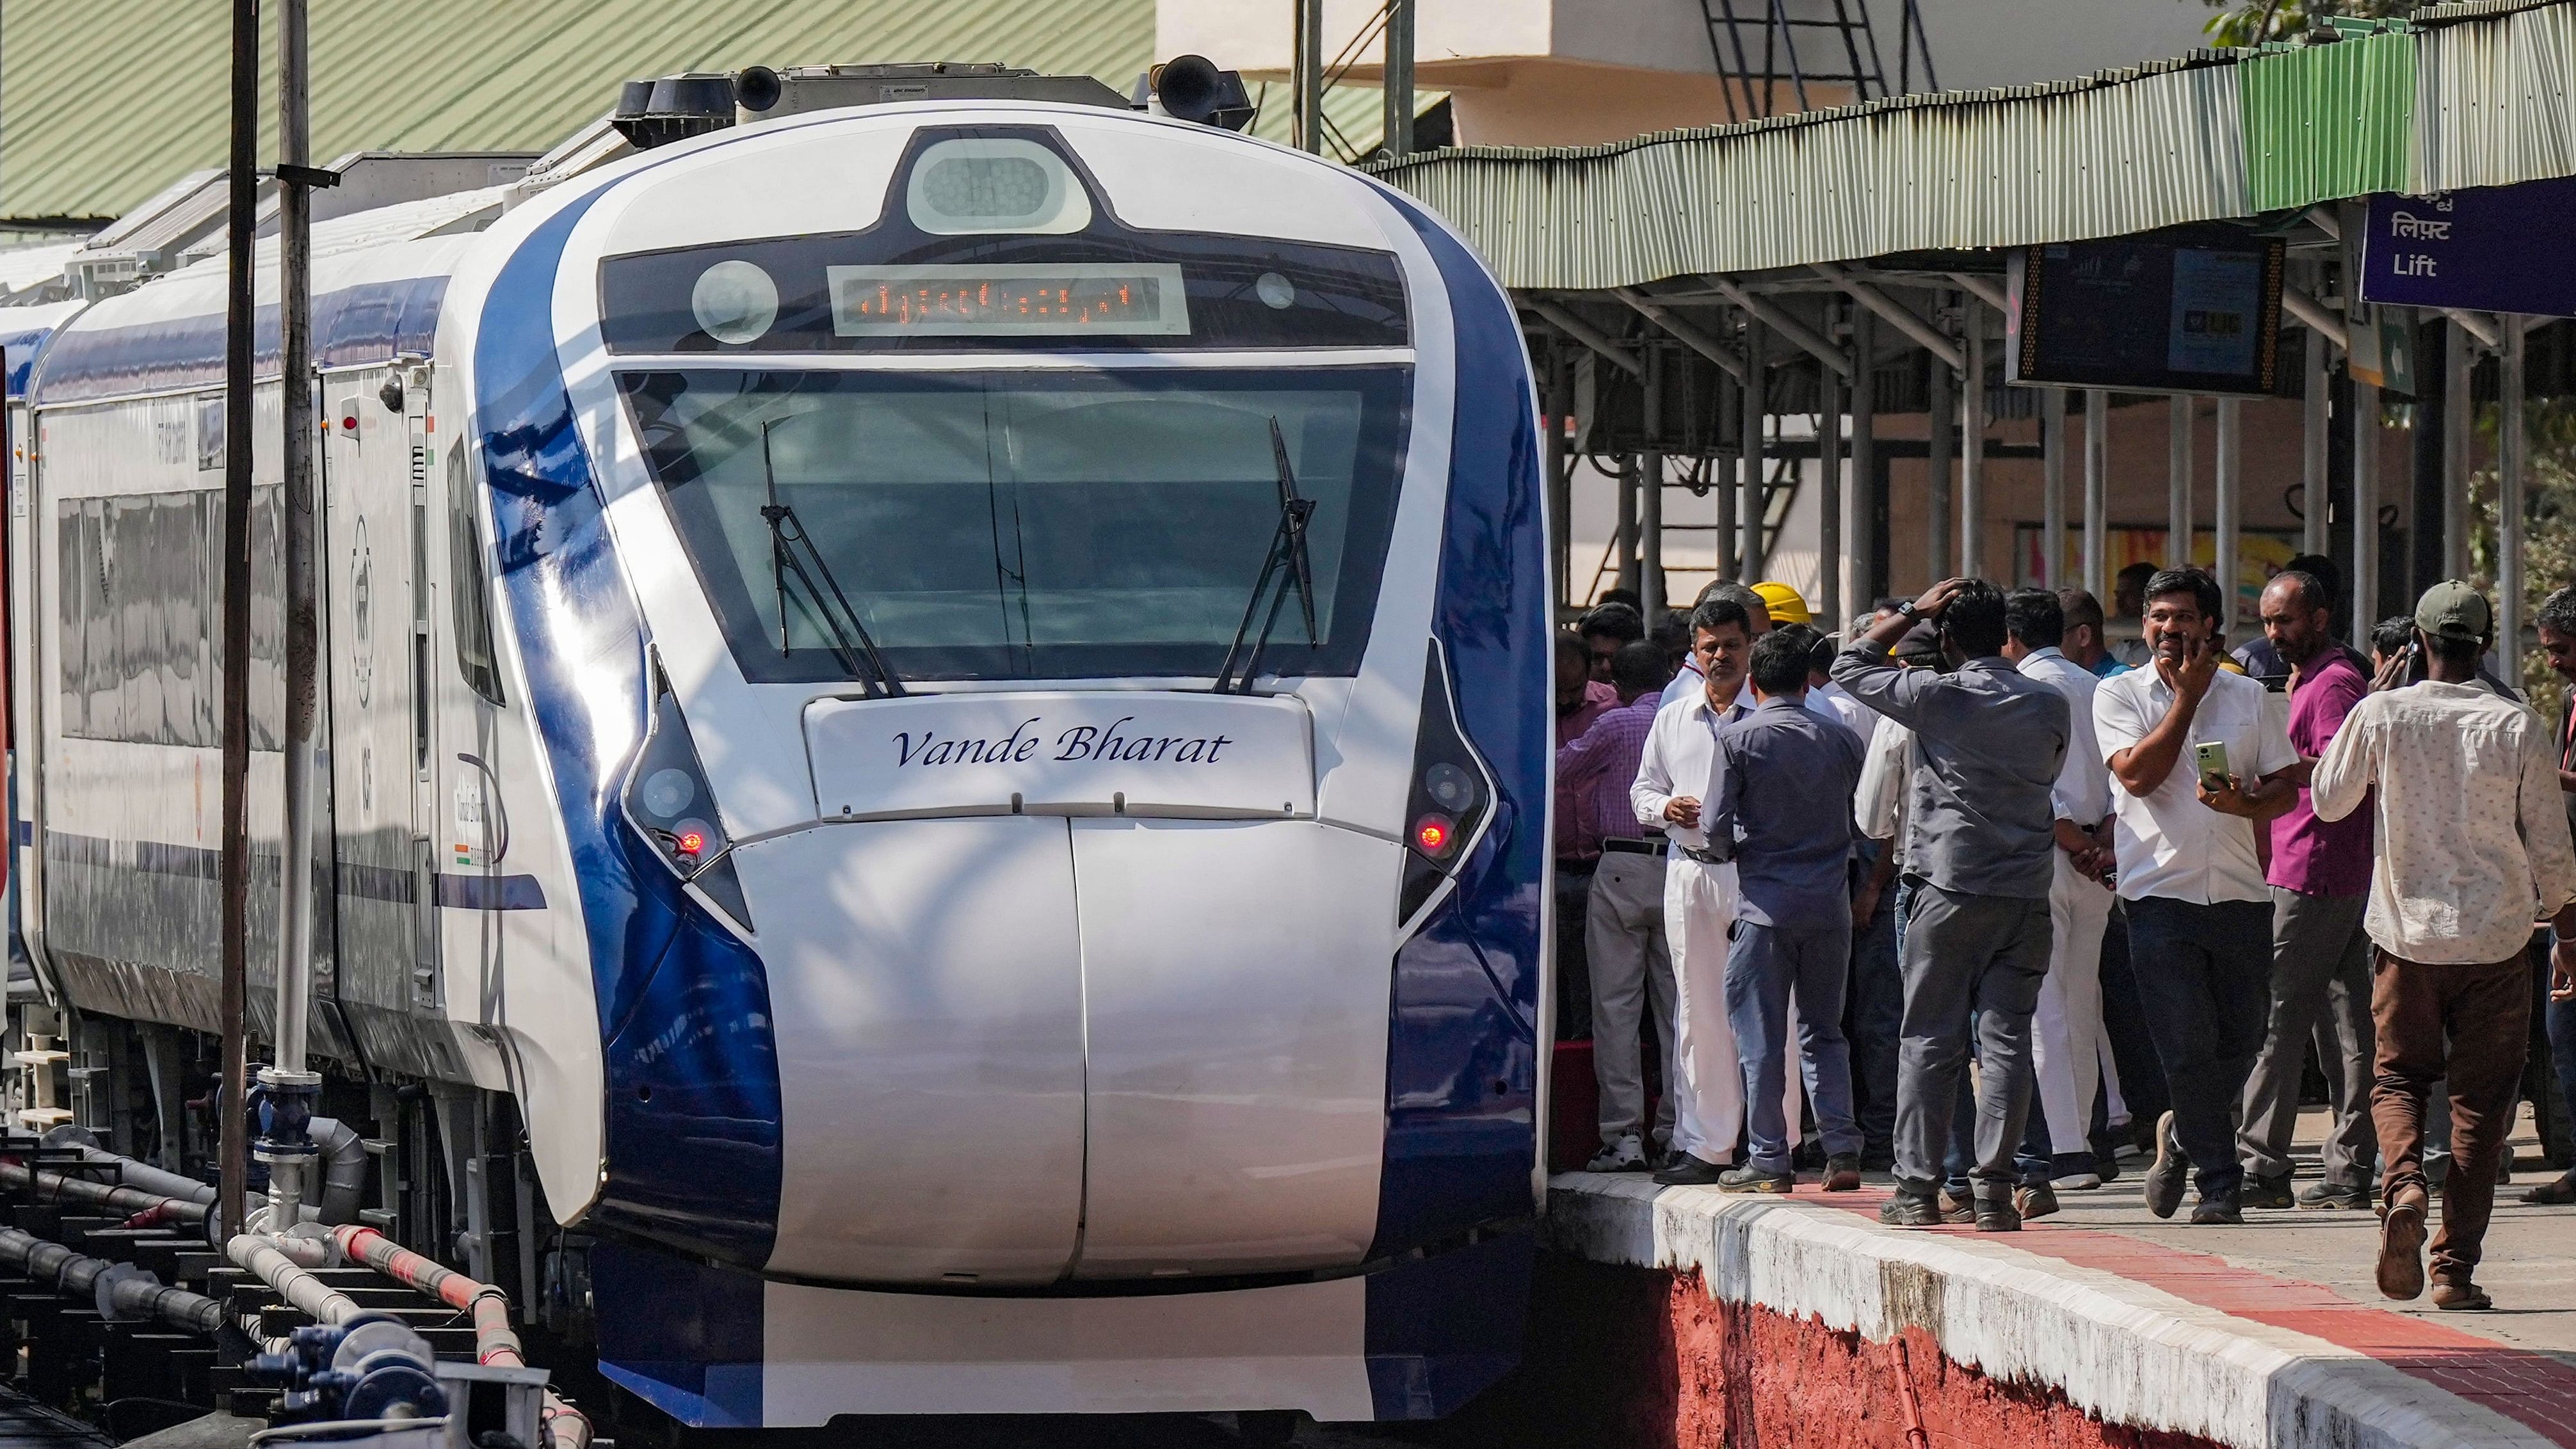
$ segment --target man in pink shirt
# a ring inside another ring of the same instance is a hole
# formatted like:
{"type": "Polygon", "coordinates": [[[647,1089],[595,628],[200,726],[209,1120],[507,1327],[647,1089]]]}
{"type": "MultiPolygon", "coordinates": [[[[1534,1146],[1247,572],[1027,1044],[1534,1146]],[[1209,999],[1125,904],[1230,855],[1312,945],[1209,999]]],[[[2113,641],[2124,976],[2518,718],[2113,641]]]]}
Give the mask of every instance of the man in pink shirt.
{"type": "Polygon", "coordinates": [[[2272,823],[2267,878],[2272,894],[2274,947],[2268,1027],[2264,1045],[2246,1085],[2238,1144],[2247,1179],[2241,1206],[2253,1208],[2368,1209],[2378,1143],[2371,1113],[2374,1041],[2371,1011],[2371,942],[2363,924],[2373,863],[2372,814],[2366,807],[2332,823],[2316,819],[2306,779],[2349,713],[2369,692],[2369,682],[2330,634],[2330,599],[2322,582],[2306,572],[2284,571],[2273,578],[2259,599],[2265,636],[2290,670],[2289,736],[2301,760],[2292,773],[2299,784],[2297,803],[2272,823]],[[2313,1035],[2326,1079],[2332,1119],[2322,1150],[2323,1180],[2292,1196],[2289,1151],[2297,1119],[2305,1050],[2313,1035]]]}
{"type": "MultiPolygon", "coordinates": [[[[1587,827],[1585,804],[1574,788],[1560,777],[1554,792],[1553,842],[1555,858],[1556,940],[1559,984],[1557,1035],[1560,1040],[1580,1040],[1591,1034],[1585,927],[1587,903],[1600,852],[1598,826],[1587,827]]],[[[1561,748],[1580,738],[1602,715],[1618,707],[1620,697],[1610,683],[1594,681],[1591,648],[1585,638],[1569,630],[1557,634],[1555,665],[1556,745],[1561,748]]]]}

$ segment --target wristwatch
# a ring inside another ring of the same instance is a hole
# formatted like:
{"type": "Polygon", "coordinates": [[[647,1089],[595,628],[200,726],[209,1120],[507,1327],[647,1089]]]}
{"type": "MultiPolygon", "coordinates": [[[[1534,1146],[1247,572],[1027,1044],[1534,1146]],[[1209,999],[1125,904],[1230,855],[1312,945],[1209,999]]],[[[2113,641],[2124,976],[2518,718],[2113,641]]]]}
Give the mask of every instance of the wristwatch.
{"type": "Polygon", "coordinates": [[[1895,611],[1898,615],[1910,621],[1918,620],[1922,614],[1917,601],[1912,599],[1907,599],[1897,605],[1895,611]]]}

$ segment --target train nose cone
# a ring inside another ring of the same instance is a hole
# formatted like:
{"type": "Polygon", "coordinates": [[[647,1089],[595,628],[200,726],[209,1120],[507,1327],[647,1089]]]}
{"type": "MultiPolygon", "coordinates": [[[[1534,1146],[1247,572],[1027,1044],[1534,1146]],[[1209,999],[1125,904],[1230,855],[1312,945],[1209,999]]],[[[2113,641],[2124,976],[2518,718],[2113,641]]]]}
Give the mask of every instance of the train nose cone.
{"type": "Polygon", "coordinates": [[[1004,1284],[1280,1270],[1358,1262],[1377,1217],[1398,847],[1318,823],[1004,816],[831,825],[744,847],[734,857],[759,911],[775,1015],[783,1099],[783,1183],[772,1271],[831,1281],[1004,1284]]]}

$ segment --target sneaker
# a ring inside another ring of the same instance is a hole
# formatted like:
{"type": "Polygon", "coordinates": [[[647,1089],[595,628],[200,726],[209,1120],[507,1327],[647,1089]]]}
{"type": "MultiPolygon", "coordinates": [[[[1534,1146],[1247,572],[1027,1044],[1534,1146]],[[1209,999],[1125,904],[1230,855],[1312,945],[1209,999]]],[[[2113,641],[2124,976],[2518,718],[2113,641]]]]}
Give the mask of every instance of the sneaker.
{"type": "Polygon", "coordinates": [[[1882,1224],[1894,1227],[1937,1227],[1943,1225],[1945,1218],[1941,1207],[1932,1196],[1916,1196],[1900,1189],[1882,1205],[1878,1217],[1882,1224]]]}
{"type": "Polygon", "coordinates": [[[1828,1157],[1823,1176],[1822,1190],[1828,1192],[1846,1192],[1858,1190],[1861,1184],[1861,1159],[1848,1153],[1828,1157]]]}
{"type": "Polygon", "coordinates": [[[1676,1153],[1678,1161],[1654,1174],[1653,1181],[1660,1185],[1714,1186],[1719,1184],[1727,1174],[1727,1169],[1720,1164],[1707,1162],[1689,1153],[1676,1153]]]}
{"type": "Polygon", "coordinates": [[[2080,1171],[2053,1177],[2049,1185],[2056,1191],[2069,1192],[2098,1191],[2104,1186],[2104,1179],[2099,1173],[2091,1171],[2080,1171]]]}
{"type": "Polygon", "coordinates": [[[2319,1182],[2299,1191],[2296,1195],[2297,1208],[2312,1210],[2367,1210],[2371,1205],[2371,1194],[2367,1188],[2319,1182]]]}
{"type": "Polygon", "coordinates": [[[1625,1134],[1606,1144],[1586,1165],[1585,1171],[1596,1173],[1623,1173],[1644,1171],[1648,1166],[1640,1136],[1634,1133],[1625,1134]]]}
{"type": "Polygon", "coordinates": [[[1945,1190],[1940,1194],[1939,1205],[1940,1215],[1945,1222],[1960,1224],[1971,1223],[1974,1219],[1975,1206],[1972,1198],[1950,1193],[1945,1190]]]}
{"type": "Polygon", "coordinates": [[[2242,1225],[2244,1221],[2238,1194],[2234,1192],[2221,1192],[2203,1196],[2192,1212],[2189,1221],[2195,1226],[2226,1225],[2242,1225]]]}
{"type": "Polygon", "coordinates": [[[2376,1264],[2375,1279],[2380,1291],[2389,1298],[2406,1302],[2423,1294],[2425,1279],[2421,1253],[2425,1238],[2426,1199],[2421,1192],[2409,1191],[2386,1207],[2382,1217],[2382,1241],[2376,1264]]]}
{"type": "Polygon", "coordinates": [[[2144,1178],[2144,1198],[2149,1210],[2159,1218],[2171,1218],[2179,1207],[2184,1190],[2188,1162],[2173,1135],[2173,1114],[2168,1110],[2159,1120],[2156,1131],[2156,1155],[2144,1178]]]}
{"type": "Polygon", "coordinates": [[[1730,1194],[1788,1194],[1794,1189],[1795,1175],[1789,1172],[1770,1172],[1748,1163],[1743,1167],[1725,1173],[1716,1183],[1720,1192],[1730,1194]]]}
{"type": "Polygon", "coordinates": [[[1996,1232],[2016,1232],[2022,1228],[2022,1215],[2016,1208],[2012,1200],[1996,1198],[1977,1198],[1973,1205],[1973,1220],[1976,1231],[1983,1233],[1996,1232]]]}
{"type": "Polygon", "coordinates": [[[2285,1174],[2277,1177],[2264,1177],[2247,1174],[2240,1196],[2240,1207],[2254,1209],[2289,1209],[2296,1206],[2289,1175],[2285,1174]]]}
{"type": "Polygon", "coordinates": [[[2021,1220],[2028,1220],[2055,1214],[2061,1209],[2051,1185],[2046,1184],[2030,1184],[2016,1188],[2011,1204],[2021,1220]]]}

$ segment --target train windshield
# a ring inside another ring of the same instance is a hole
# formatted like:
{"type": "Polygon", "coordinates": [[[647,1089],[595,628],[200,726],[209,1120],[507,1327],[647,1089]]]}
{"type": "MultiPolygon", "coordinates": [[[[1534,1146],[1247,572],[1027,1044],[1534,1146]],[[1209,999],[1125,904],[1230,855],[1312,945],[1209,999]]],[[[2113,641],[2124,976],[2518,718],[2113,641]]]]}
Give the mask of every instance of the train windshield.
{"type": "Polygon", "coordinates": [[[1398,492],[1409,376],[1403,367],[910,371],[683,370],[625,374],[621,381],[652,472],[740,666],[751,681],[828,681],[854,677],[848,614],[904,680],[1213,676],[1240,626],[1282,516],[1273,424],[1301,496],[1315,503],[1307,534],[1316,616],[1313,642],[1292,599],[1270,633],[1263,674],[1354,674],[1367,639],[1398,492]]]}

